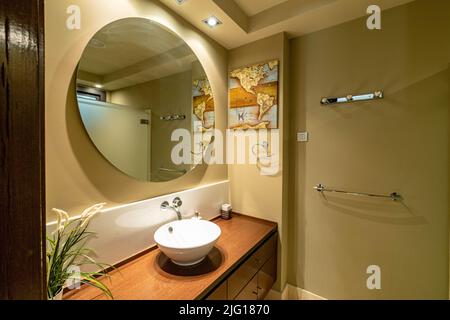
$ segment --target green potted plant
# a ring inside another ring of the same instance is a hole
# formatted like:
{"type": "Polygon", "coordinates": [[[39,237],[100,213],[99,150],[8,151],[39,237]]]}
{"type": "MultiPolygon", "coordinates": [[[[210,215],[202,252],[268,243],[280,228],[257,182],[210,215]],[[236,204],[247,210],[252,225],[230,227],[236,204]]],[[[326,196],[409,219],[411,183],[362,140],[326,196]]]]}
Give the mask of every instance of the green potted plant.
{"type": "Polygon", "coordinates": [[[58,209],[53,209],[57,216],[57,222],[56,229],[52,234],[47,236],[47,294],[49,300],[61,300],[65,285],[70,281],[77,284],[87,284],[95,287],[99,289],[109,297],[114,298],[111,292],[108,288],[99,278],[102,276],[110,276],[103,270],[112,266],[105,264],[96,262],[92,257],[94,251],[86,247],[87,242],[95,233],[87,231],[91,218],[102,209],[105,203],[99,203],[84,210],[80,217],[75,219],[69,219],[69,215],[65,211],[58,209]],[[93,265],[101,271],[95,272],[85,272],[79,271],[81,267],[88,265],[93,265]]]}

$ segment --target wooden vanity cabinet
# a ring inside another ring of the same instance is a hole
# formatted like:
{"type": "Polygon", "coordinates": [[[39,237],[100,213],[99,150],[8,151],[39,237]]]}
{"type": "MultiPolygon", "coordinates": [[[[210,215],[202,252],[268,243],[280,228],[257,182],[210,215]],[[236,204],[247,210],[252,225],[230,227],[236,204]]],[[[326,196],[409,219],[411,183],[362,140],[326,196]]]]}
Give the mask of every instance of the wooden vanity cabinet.
{"type": "MultiPolygon", "coordinates": [[[[222,233],[216,245],[216,250],[212,251],[206,263],[201,265],[199,269],[187,268],[179,268],[170,263],[169,259],[158,248],[153,248],[118,265],[116,270],[111,271],[108,286],[117,300],[190,300],[197,299],[220,300],[245,299],[263,299],[272,286],[276,278],[277,246],[277,223],[235,213],[232,220],[215,219],[214,221],[221,229],[222,233]]],[[[100,300],[109,299],[99,289],[84,284],[80,290],[71,290],[64,295],[64,300],[100,300]]]]}
{"type": "Polygon", "coordinates": [[[272,287],[275,282],[277,273],[277,232],[270,237],[248,258],[233,272],[228,276],[226,280],[209,294],[206,300],[263,300],[272,287]]]}
{"type": "Polygon", "coordinates": [[[258,298],[258,277],[256,274],[244,287],[239,293],[238,295],[233,298],[233,300],[257,300],[258,298]]]}
{"type": "Polygon", "coordinates": [[[263,266],[257,273],[250,281],[239,293],[234,299],[237,300],[263,300],[271,289],[276,279],[276,256],[272,256],[263,266]]]}
{"type": "Polygon", "coordinates": [[[267,295],[271,289],[276,280],[277,268],[277,261],[276,256],[272,256],[264,265],[258,273],[257,276],[258,279],[257,284],[257,290],[258,300],[263,300],[267,295]]]}
{"type": "Polygon", "coordinates": [[[213,290],[206,299],[207,300],[228,300],[228,296],[227,289],[228,291],[227,284],[227,280],[224,281],[224,282],[213,290]]]}

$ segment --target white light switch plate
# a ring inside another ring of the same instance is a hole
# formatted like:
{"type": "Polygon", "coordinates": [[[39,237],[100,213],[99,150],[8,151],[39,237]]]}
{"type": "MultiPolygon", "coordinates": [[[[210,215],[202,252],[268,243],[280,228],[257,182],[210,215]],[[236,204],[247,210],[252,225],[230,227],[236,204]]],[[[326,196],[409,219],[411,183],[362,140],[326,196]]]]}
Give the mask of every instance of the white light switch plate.
{"type": "Polygon", "coordinates": [[[300,142],[307,142],[308,140],[308,132],[298,132],[297,135],[297,141],[300,142]]]}

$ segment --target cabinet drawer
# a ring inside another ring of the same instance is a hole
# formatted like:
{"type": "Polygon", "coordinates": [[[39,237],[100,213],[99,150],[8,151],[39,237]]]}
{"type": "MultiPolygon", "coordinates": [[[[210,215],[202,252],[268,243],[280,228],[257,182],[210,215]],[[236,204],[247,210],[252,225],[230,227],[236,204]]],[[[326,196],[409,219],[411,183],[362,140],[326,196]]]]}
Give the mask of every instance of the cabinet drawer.
{"type": "Polygon", "coordinates": [[[211,293],[206,299],[207,300],[226,300],[228,299],[227,288],[227,283],[228,281],[226,280],[211,293]]]}
{"type": "Polygon", "coordinates": [[[242,289],[255,275],[259,269],[255,263],[254,259],[248,259],[229,277],[228,282],[228,291],[229,299],[234,299],[242,289]]]}
{"type": "Polygon", "coordinates": [[[276,233],[270,237],[251,257],[250,259],[253,259],[255,264],[256,265],[258,269],[262,267],[272,256],[276,255],[277,247],[277,233],[276,233]]]}
{"type": "Polygon", "coordinates": [[[238,294],[249,281],[253,278],[266,261],[273,256],[276,256],[277,234],[272,235],[256,252],[251,255],[249,259],[242,264],[228,279],[228,299],[235,299],[238,294]]]}
{"type": "Polygon", "coordinates": [[[263,300],[271,289],[276,280],[277,274],[277,260],[274,254],[264,265],[258,273],[257,276],[257,286],[258,300],[263,300]]]}
{"type": "Polygon", "coordinates": [[[247,285],[245,285],[241,292],[235,297],[235,300],[257,300],[258,296],[257,283],[257,275],[255,275],[250,281],[247,285]]]}

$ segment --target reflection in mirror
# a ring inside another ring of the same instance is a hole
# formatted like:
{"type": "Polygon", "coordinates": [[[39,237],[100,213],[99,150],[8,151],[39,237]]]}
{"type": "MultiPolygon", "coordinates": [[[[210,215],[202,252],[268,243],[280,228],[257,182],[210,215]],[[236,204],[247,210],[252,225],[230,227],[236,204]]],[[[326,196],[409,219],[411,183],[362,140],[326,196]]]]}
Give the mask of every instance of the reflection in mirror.
{"type": "Polygon", "coordinates": [[[140,18],[129,18],[113,22],[97,32],[87,45],[79,63],[77,77],[77,99],[82,121],[91,139],[98,149],[112,164],[125,173],[137,179],[147,181],[168,181],[179,177],[193,169],[194,165],[190,164],[176,165],[171,157],[172,149],[179,141],[171,142],[172,132],[176,129],[187,129],[190,133],[199,132],[212,132],[215,121],[214,102],[209,81],[198,59],[186,43],[175,34],[159,24],[149,20],[140,18]]]}

